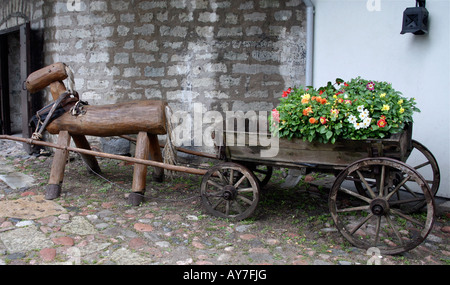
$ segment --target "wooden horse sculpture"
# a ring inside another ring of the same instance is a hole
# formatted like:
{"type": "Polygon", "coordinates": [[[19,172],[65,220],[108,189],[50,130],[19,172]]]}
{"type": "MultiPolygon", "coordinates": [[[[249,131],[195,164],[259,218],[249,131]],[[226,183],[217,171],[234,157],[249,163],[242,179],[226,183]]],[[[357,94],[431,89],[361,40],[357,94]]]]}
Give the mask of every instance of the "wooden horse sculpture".
{"type": "MultiPolygon", "coordinates": [[[[163,101],[157,100],[146,100],[99,106],[83,105],[82,114],[75,114],[71,112],[78,101],[78,94],[69,89],[70,96],[62,100],[65,112],[60,116],[44,126],[49,133],[58,135],[58,145],[69,146],[71,137],[77,147],[90,150],[90,146],[85,135],[105,137],[122,135],[137,134],[135,158],[146,159],[150,157],[155,161],[163,162],[157,135],[166,133],[166,125],[165,108],[167,104],[163,101]]],[[[26,82],[29,93],[34,93],[48,86],[55,101],[61,102],[61,98],[69,92],[62,81],[67,78],[70,71],[64,63],[56,63],[31,73],[26,82]]],[[[64,170],[68,154],[67,150],[56,149],[54,156],[50,176],[45,195],[46,199],[54,199],[60,196],[64,174],[64,170]]],[[[143,195],[145,193],[147,166],[135,163],[133,175],[132,192],[129,197],[129,202],[133,205],[138,205],[144,200],[143,195]]],[[[96,172],[101,171],[95,156],[82,155],[83,159],[90,169],[96,172]]],[[[164,179],[164,169],[155,167],[153,179],[160,182],[164,179]]]]}

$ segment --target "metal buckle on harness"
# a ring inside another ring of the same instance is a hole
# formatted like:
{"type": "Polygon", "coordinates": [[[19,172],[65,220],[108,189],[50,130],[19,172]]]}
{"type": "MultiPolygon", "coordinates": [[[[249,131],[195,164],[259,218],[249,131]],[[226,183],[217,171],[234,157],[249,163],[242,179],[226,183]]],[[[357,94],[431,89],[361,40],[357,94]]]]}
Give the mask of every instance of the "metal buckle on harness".
{"type": "Polygon", "coordinates": [[[86,112],[86,110],[82,107],[89,104],[85,101],[78,100],[75,104],[70,110],[71,115],[73,116],[77,116],[84,115],[86,112]]]}

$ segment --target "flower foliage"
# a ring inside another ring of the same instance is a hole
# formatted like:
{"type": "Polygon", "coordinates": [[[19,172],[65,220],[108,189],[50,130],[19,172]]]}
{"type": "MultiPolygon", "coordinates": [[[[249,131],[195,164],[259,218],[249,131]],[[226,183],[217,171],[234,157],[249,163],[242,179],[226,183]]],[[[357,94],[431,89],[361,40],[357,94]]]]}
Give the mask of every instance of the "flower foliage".
{"type": "Polygon", "coordinates": [[[325,86],[317,89],[304,87],[289,89],[283,92],[279,105],[273,110],[270,119],[272,133],[281,137],[290,138],[302,138],[306,140],[324,143],[330,142],[334,144],[337,139],[344,139],[361,140],[371,138],[382,138],[403,130],[406,123],[412,122],[414,112],[421,112],[416,106],[414,98],[408,99],[402,96],[400,92],[393,89],[390,83],[366,80],[359,77],[346,82],[338,78],[334,84],[330,82],[325,86]]]}

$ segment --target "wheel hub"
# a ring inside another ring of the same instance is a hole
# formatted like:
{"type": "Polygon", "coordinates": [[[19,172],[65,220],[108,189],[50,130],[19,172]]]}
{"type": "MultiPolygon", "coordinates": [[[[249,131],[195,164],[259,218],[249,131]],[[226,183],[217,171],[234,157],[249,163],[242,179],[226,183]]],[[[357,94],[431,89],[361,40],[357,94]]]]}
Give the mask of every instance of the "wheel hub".
{"type": "Polygon", "coordinates": [[[233,200],[235,199],[237,195],[237,191],[235,187],[231,185],[228,185],[223,188],[223,192],[222,197],[226,200],[233,200]]]}
{"type": "Polygon", "coordinates": [[[389,206],[388,202],[384,199],[380,198],[375,198],[370,204],[370,208],[373,214],[379,216],[381,216],[387,214],[389,211],[389,206]]]}

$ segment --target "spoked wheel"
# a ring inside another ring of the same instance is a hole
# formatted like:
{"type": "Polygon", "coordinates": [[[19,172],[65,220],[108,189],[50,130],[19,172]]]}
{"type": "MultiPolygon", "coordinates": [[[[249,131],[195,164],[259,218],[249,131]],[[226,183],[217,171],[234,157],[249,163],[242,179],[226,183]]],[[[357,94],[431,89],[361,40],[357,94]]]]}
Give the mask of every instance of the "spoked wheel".
{"type": "MultiPolygon", "coordinates": [[[[440,180],[440,171],[436,160],[432,153],[424,146],[420,143],[412,139],[412,149],[406,163],[414,168],[426,181],[434,198],[439,188],[440,180]]],[[[404,184],[393,199],[400,199],[400,195],[402,195],[404,199],[409,196],[409,199],[417,199],[416,203],[410,203],[402,205],[402,208],[405,212],[412,213],[416,212],[426,205],[425,199],[420,199],[421,190],[417,190],[414,182],[411,181],[404,184]]],[[[355,184],[359,194],[369,197],[367,187],[359,181],[358,177],[356,175],[355,184]]],[[[367,179],[367,183],[371,186],[375,186],[375,179],[367,179]]],[[[401,180],[401,177],[397,178],[401,180]]]]}
{"type": "Polygon", "coordinates": [[[337,177],[330,192],[329,205],[331,215],[340,233],[351,243],[355,246],[366,249],[373,247],[378,249],[384,254],[396,254],[407,251],[419,245],[427,236],[431,230],[434,220],[434,200],[426,180],[413,168],[399,161],[388,158],[370,158],[359,160],[345,168],[337,177]],[[416,198],[404,197],[396,194],[408,183],[421,191],[416,198]],[[425,202],[426,210],[424,214],[410,214],[408,205],[413,205],[419,202],[425,202]],[[367,195],[360,195],[352,182],[358,182],[365,186],[367,195]]]}
{"type": "Polygon", "coordinates": [[[272,166],[262,165],[256,164],[242,163],[246,167],[250,170],[251,170],[258,182],[261,190],[265,185],[267,185],[271,178],[273,173],[273,168],[272,166]]]}
{"type": "Polygon", "coordinates": [[[210,169],[203,177],[201,185],[201,193],[202,203],[209,213],[218,217],[240,220],[247,218],[254,212],[259,200],[259,185],[255,177],[250,170],[236,163],[227,162],[216,166],[210,169]]]}
{"type": "MultiPolygon", "coordinates": [[[[440,179],[440,171],[436,160],[432,153],[424,146],[420,143],[412,139],[412,147],[413,147],[406,163],[411,166],[424,177],[430,189],[432,196],[434,197],[439,189],[440,179]]],[[[414,182],[406,182],[397,194],[396,193],[398,199],[399,195],[408,196],[412,199],[419,198],[421,190],[417,191],[414,188],[414,182]]],[[[410,213],[416,212],[426,205],[425,200],[419,200],[415,203],[409,203],[403,206],[404,210],[410,213]]],[[[360,182],[356,175],[355,184],[359,194],[369,197],[366,186],[360,182]]],[[[375,186],[375,180],[367,180],[370,186],[375,186]]]]}

